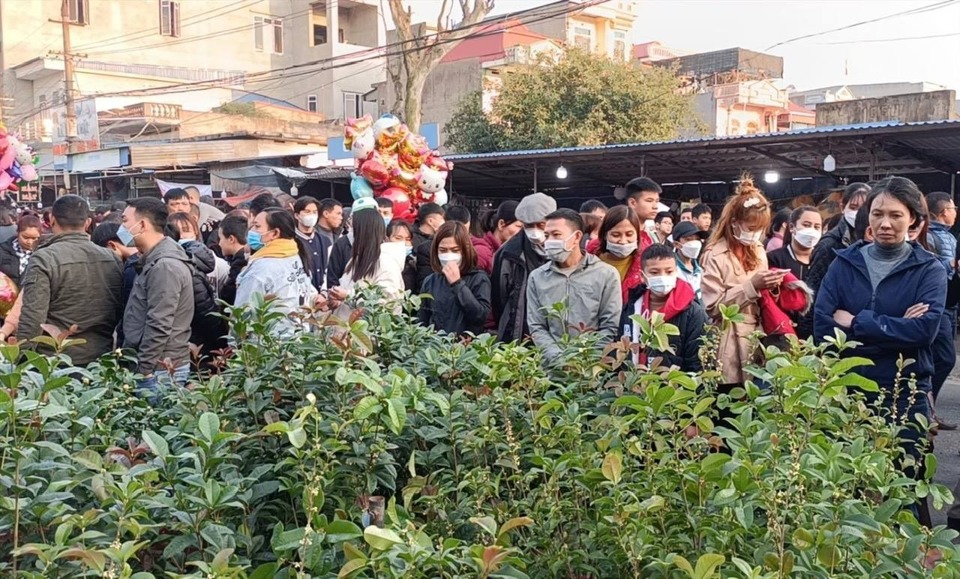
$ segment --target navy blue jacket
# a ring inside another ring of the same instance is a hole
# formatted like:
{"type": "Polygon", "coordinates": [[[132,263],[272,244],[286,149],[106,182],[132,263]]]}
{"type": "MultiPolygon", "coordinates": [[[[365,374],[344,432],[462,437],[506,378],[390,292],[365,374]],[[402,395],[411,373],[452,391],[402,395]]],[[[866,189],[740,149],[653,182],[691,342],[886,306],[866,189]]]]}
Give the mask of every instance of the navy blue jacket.
{"type": "MultiPolygon", "coordinates": [[[[943,311],[947,285],[946,272],[936,257],[915,243],[911,243],[913,252],[885,278],[874,293],[864,258],[860,250],[866,243],[858,242],[837,253],[837,257],[830,266],[816,294],[814,313],[814,334],[818,342],[825,336],[832,336],[836,327],[833,317],[834,311],[843,310],[855,315],[852,327],[844,330],[847,336],[864,345],[845,352],[843,356],[861,356],[872,360],[875,365],[857,368],[857,373],[878,383],[880,387],[892,392],[897,372],[898,356],[916,360],[915,364],[904,368],[904,380],[915,374],[922,389],[929,389],[934,367],[930,346],[937,336],[943,311]],[[907,319],[902,317],[908,307],[924,302],[929,308],[921,318],[907,319]]],[[[905,381],[901,386],[902,397],[907,397],[908,389],[905,381]]]]}

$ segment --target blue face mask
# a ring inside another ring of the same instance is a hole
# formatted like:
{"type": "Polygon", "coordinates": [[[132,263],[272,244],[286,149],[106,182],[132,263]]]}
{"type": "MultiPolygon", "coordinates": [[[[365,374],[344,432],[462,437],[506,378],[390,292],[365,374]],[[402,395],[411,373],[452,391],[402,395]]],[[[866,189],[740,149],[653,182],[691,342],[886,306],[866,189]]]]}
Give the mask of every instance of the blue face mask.
{"type": "Polygon", "coordinates": [[[180,239],[179,242],[180,245],[185,247],[186,246],[190,243],[196,240],[186,239],[180,239]]]}
{"type": "Polygon", "coordinates": [[[264,245],[261,239],[261,233],[251,230],[249,230],[247,234],[247,244],[252,251],[257,251],[263,247],[264,245]]]}
{"type": "Polygon", "coordinates": [[[130,247],[134,245],[134,235],[125,227],[127,226],[121,224],[117,231],[117,235],[120,242],[122,244],[126,247],[130,247]]]}
{"type": "Polygon", "coordinates": [[[413,251],[413,247],[411,246],[406,246],[405,248],[405,252],[407,257],[411,256],[413,251]]]}
{"type": "Polygon", "coordinates": [[[384,222],[385,226],[389,226],[392,220],[392,218],[390,217],[383,217],[384,222]]]}

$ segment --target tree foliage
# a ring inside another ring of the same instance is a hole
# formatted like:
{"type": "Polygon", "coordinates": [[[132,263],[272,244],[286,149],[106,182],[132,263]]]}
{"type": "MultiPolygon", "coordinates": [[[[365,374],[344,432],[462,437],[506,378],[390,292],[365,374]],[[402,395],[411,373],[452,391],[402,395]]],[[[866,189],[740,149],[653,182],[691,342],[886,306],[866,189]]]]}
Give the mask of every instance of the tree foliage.
{"type": "Polygon", "coordinates": [[[645,69],[604,56],[570,49],[555,64],[542,61],[503,73],[502,87],[488,114],[483,113],[480,93],[473,93],[462,100],[447,127],[449,146],[460,152],[478,152],[666,140],[677,138],[682,129],[695,127],[692,96],[679,93],[680,82],[670,69],[659,68],[645,69]]]}

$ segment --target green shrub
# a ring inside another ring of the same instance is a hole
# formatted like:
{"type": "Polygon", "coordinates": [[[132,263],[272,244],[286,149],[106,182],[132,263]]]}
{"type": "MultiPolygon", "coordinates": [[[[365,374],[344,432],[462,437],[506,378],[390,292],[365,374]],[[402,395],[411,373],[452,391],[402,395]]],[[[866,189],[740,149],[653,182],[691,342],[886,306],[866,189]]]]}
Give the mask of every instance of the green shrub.
{"type": "MultiPolygon", "coordinates": [[[[936,505],[953,500],[948,490],[931,482],[936,463],[929,454],[919,482],[904,476],[896,431],[858,391],[877,388],[851,372],[864,360],[840,359],[826,349],[795,343],[787,353],[770,349],[768,363],[753,373],[771,386],[718,393],[715,360],[705,347],[706,372],[696,377],[658,367],[638,369],[622,363],[630,357],[630,344],[613,344],[602,359],[588,337],[568,343],[563,365],[544,372],[538,352],[522,345],[501,345],[487,335],[460,342],[414,325],[410,317],[370,308],[344,323],[315,319],[316,333],[282,341],[271,334],[272,315],[263,307],[234,317],[239,346],[217,362],[221,374],[199,378],[154,406],[131,395],[134,381],[118,352],[85,369],[71,367],[66,356],[46,357],[11,346],[0,346],[0,575],[7,577],[573,577],[960,577],[954,531],[920,527],[909,507],[914,496],[930,497],[936,505]]],[[[643,343],[661,343],[671,328],[659,321],[642,324],[643,343]]]]}

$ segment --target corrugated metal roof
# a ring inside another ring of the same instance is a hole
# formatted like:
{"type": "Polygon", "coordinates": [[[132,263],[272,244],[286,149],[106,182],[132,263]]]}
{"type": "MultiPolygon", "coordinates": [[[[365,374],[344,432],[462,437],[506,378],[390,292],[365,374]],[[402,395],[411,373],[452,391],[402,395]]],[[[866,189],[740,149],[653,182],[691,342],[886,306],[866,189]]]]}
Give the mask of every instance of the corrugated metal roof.
{"type": "Polygon", "coordinates": [[[960,126],[960,119],[913,122],[888,121],[812,128],[772,133],[760,133],[752,135],[738,136],[703,137],[639,143],[629,143],[592,146],[538,149],[484,153],[445,155],[445,159],[453,162],[477,159],[495,159],[500,158],[571,154],[633,148],[659,147],[663,146],[702,143],[704,144],[718,142],[730,143],[772,140],[788,140],[793,137],[815,134],[850,133],[907,126],[918,127],[950,124],[960,126]]]}

